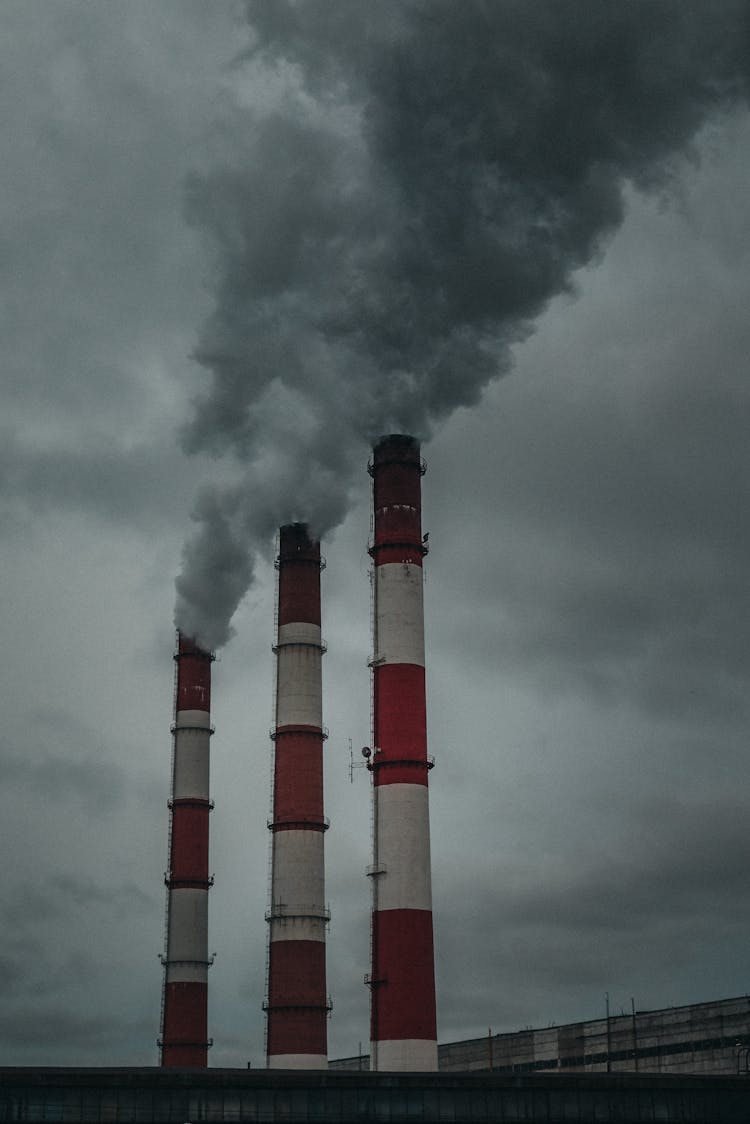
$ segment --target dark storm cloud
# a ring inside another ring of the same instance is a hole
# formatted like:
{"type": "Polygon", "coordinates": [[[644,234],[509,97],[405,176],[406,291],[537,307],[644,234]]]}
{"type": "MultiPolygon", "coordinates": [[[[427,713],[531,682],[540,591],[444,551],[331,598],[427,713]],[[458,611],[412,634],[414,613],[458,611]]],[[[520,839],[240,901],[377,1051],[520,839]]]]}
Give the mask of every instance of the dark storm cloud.
{"type": "MultiPolygon", "coordinates": [[[[39,1051],[54,1050],[62,1045],[66,1052],[73,1050],[90,1050],[96,1057],[98,1052],[114,1046],[122,1047],[124,1039],[131,1028],[112,1018],[109,1012],[100,1014],[78,1013],[66,1006],[50,1009],[38,1010],[27,1005],[20,1005],[5,1010],[0,1019],[0,1034],[7,1041],[12,1041],[18,1050],[31,1050],[33,1063],[39,1051]]],[[[81,1064],[80,1055],[71,1055],[77,1059],[69,1064],[81,1064]]],[[[147,1033],[151,1028],[141,1027],[142,1033],[147,1033]]]]}
{"type": "Polygon", "coordinates": [[[15,786],[22,785],[35,794],[45,796],[74,796],[88,803],[92,796],[96,797],[97,805],[103,813],[119,800],[118,790],[123,778],[121,770],[109,762],[88,758],[76,761],[65,755],[37,752],[32,759],[18,755],[4,747],[3,754],[3,773],[15,786]]]}
{"type": "MultiPolygon", "coordinates": [[[[438,962],[442,1002],[448,1018],[481,1023],[482,1015],[508,1030],[532,1018],[538,1026],[551,1016],[559,1020],[595,1016],[606,980],[627,1000],[635,984],[653,997],[662,994],[667,980],[689,979],[696,963],[700,965],[700,979],[692,983],[710,994],[712,975],[721,980],[720,959],[735,957],[750,916],[748,892],[750,879],[744,859],[745,809],[740,801],[701,799],[689,802],[653,796],[645,800],[630,824],[633,833],[624,841],[596,830],[578,836],[573,849],[559,855],[549,853],[542,822],[525,853],[514,862],[500,859],[490,869],[476,863],[468,895],[461,879],[443,877],[436,909],[438,962]],[[474,941],[481,940],[487,950],[483,983],[472,960],[465,957],[467,922],[474,941]],[[718,951],[715,917],[722,918],[722,952],[718,951]],[[669,974],[664,969],[664,948],[671,948],[669,974]],[[550,1010],[550,995],[563,1009],[550,1010]]],[[[444,1022],[442,1034],[452,1034],[444,1022]]]]}
{"type": "Polygon", "coordinates": [[[7,997],[23,992],[25,985],[25,965],[28,949],[23,948],[16,956],[0,955],[0,989],[3,995],[7,997]]]}
{"type": "MultiPolygon", "coordinates": [[[[141,388],[139,362],[155,339],[175,330],[184,307],[184,294],[171,281],[183,255],[185,239],[174,204],[192,131],[173,90],[175,83],[185,98],[200,93],[200,73],[195,67],[184,77],[167,76],[163,64],[188,65],[187,53],[195,48],[178,23],[153,14],[142,4],[106,13],[95,7],[66,2],[45,7],[45,20],[29,21],[22,4],[3,4],[5,110],[0,145],[7,157],[3,203],[5,300],[3,304],[4,360],[11,405],[35,392],[40,413],[46,404],[70,413],[86,408],[90,425],[105,407],[133,408],[141,388]]],[[[183,29],[193,24],[192,4],[180,6],[183,29]]],[[[196,108],[202,121],[210,108],[199,102],[196,108]]],[[[204,51],[209,58],[213,43],[208,35],[204,51]]]]}
{"type": "MultiPolygon", "coordinates": [[[[215,550],[215,565],[224,576],[239,545],[252,552],[267,535],[269,521],[309,516],[322,532],[334,525],[345,509],[351,464],[364,441],[392,428],[428,436],[437,421],[478,399],[487,382],[508,369],[510,345],[524,338],[551,298],[572,286],[573,273],[597,255],[624,215],[623,185],[660,190],[706,118],[747,97],[748,21],[745,3],[634,2],[615,6],[575,0],[559,4],[410,2],[337,6],[311,0],[305,3],[247,4],[250,71],[276,93],[271,110],[248,112],[245,136],[215,173],[192,181],[191,217],[212,234],[216,251],[216,308],[202,332],[195,356],[211,373],[211,389],[197,402],[185,446],[230,455],[247,464],[245,514],[234,519],[230,554],[215,550]],[[265,453],[281,446],[288,463],[281,488],[265,453]],[[274,502],[259,500],[271,488],[274,502]]],[[[236,579],[219,582],[218,604],[212,607],[203,562],[224,514],[219,503],[195,515],[200,525],[179,584],[177,622],[212,646],[227,640],[229,617],[252,570],[244,560],[236,579]],[[203,574],[189,573],[191,555],[199,558],[203,574]]]]}
{"type": "MultiPolygon", "coordinates": [[[[527,561],[523,577],[515,566],[522,564],[518,555],[511,561],[502,560],[494,575],[502,589],[502,626],[488,611],[493,599],[459,614],[454,639],[464,636],[468,660],[495,667],[508,680],[535,681],[545,690],[584,688],[606,701],[629,696],[642,711],[665,716],[686,717],[708,724],[719,719],[730,722],[745,714],[748,653],[741,623],[750,612],[746,581],[738,574],[722,574],[720,563],[714,571],[706,565],[698,575],[681,570],[678,553],[671,569],[649,564],[633,577],[623,559],[599,570],[586,565],[585,557],[571,557],[550,580],[544,570],[527,561]]],[[[547,537],[547,549],[554,550],[554,535],[547,537]]]]}
{"type": "Polygon", "coordinates": [[[645,800],[632,824],[633,834],[626,849],[619,846],[610,854],[606,843],[592,837],[589,851],[579,842],[578,863],[549,873],[537,868],[533,884],[498,871],[500,881],[510,889],[504,904],[504,919],[513,927],[569,929],[572,933],[599,931],[626,936],[636,928],[643,934],[658,931],[662,920],[676,926],[708,916],[728,893],[737,900],[737,916],[747,918],[750,875],[741,850],[746,810],[740,802],[707,800],[684,803],[665,795],[645,800]]]}
{"type": "Polygon", "coordinates": [[[191,381],[187,360],[190,332],[205,307],[198,277],[196,241],[179,213],[182,184],[188,168],[198,167],[220,92],[220,67],[231,50],[233,26],[229,10],[213,13],[193,1],[106,7],[68,0],[43,5],[43,17],[31,19],[29,5],[11,0],[0,8],[3,112],[0,133],[3,192],[0,201],[0,258],[3,409],[0,461],[0,498],[5,516],[19,519],[58,507],[104,514],[151,529],[157,518],[183,520],[187,503],[179,489],[194,490],[180,478],[173,433],[185,406],[179,387],[191,381]]]}
{"type": "MultiPolygon", "coordinates": [[[[0,900],[0,942],[5,953],[0,963],[0,981],[6,1001],[0,1027],[0,1036],[17,1051],[31,1050],[52,1052],[50,1056],[81,1062],[75,1050],[87,1049],[97,1058],[108,1047],[118,1047],[127,1056],[124,1039],[131,1033],[127,1021],[113,1015],[117,1002],[110,997],[111,1011],[100,1011],[100,1001],[92,999],[113,971],[107,960],[109,942],[118,950],[118,928],[131,932],[158,908],[156,901],[131,880],[110,876],[104,883],[79,872],[49,869],[49,860],[38,840],[34,878],[5,883],[0,900]],[[79,996],[89,997],[83,1009],[79,1009],[79,996]]],[[[151,1027],[141,1027],[138,1037],[147,1041],[151,1027]]],[[[53,864],[60,856],[50,856],[53,864]]]]}
{"type": "MultiPolygon", "coordinates": [[[[616,293],[606,299],[617,320],[607,339],[579,349],[570,342],[576,311],[561,301],[555,334],[534,353],[521,377],[533,382],[528,390],[510,383],[504,389],[505,415],[486,425],[482,444],[475,433],[472,460],[490,459],[494,470],[474,482],[472,489],[478,508],[497,511],[498,528],[493,551],[480,553],[473,565],[479,604],[454,609],[438,627],[461,640],[467,659],[501,668],[505,681],[534,682],[544,691],[585,689],[602,700],[629,699],[651,715],[725,726],[744,721],[749,660],[745,626],[750,610],[746,573],[750,544],[750,467],[744,433],[750,402],[746,363],[750,334],[732,323],[733,310],[750,298],[742,265],[731,271],[731,284],[717,267],[722,241],[687,250],[684,227],[676,222],[668,268],[650,264],[638,303],[618,304],[616,293]],[[559,361],[579,370],[572,394],[554,380],[559,361]],[[646,317],[649,342],[643,350],[631,326],[646,317]],[[678,294],[673,293],[675,271],[687,274],[678,294]]],[[[472,534],[472,511],[450,511],[451,525],[435,561],[448,572],[461,565],[461,546],[472,534]]],[[[618,274],[645,263],[647,250],[641,234],[611,267],[618,274]]],[[[450,468],[435,461],[431,474],[438,495],[451,489],[450,468]]],[[[740,145],[747,137],[746,127],[736,133],[740,145]]],[[[597,286],[593,273],[585,284],[597,286]]]]}
{"type": "Polygon", "coordinates": [[[16,434],[0,429],[0,508],[8,519],[15,519],[21,524],[38,514],[63,511],[87,513],[105,521],[147,531],[162,527],[171,514],[185,506],[188,486],[175,461],[173,450],[169,445],[148,444],[120,445],[113,438],[89,437],[91,447],[70,448],[68,442],[60,442],[56,448],[42,449],[34,442],[23,442],[16,434]]]}
{"type": "Polygon", "coordinates": [[[37,879],[32,887],[21,884],[7,887],[4,892],[3,920],[14,925],[35,924],[58,920],[62,914],[74,912],[82,908],[91,909],[99,907],[111,914],[129,915],[136,911],[153,908],[154,900],[132,881],[102,886],[89,877],[82,877],[66,872],[56,872],[37,879]]]}
{"type": "MultiPolygon", "coordinates": [[[[33,1025],[37,1025],[39,1045],[53,1044],[45,1035],[47,1017],[56,1021],[63,1008],[62,995],[67,997],[67,1020],[74,1025],[81,1016],[77,1010],[76,992],[95,993],[109,972],[101,943],[113,919],[120,925],[133,925],[133,920],[154,909],[155,903],[131,885],[96,886],[92,880],[63,875],[46,877],[41,884],[9,886],[3,896],[3,919],[0,934],[3,946],[9,953],[0,964],[0,983],[7,972],[7,986],[2,987],[6,1000],[12,1000],[22,1021],[29,1020],[29,1036],[33,1039],[33,1025]],[[78,928],[82,913],[86,920],[85,926],[78,928]],[[45,934],[55,933],[55,940],[51,943],[45,934]]],[[[106,1020],[110,1034],[116,1021],[109,1014],[106,1020]]],[[[64,1051],[70,1045],[63,1037],[57,1041],[64,1051]]],[[[20,1040],[10,1035],[15,1047],[20,1040]]]]}
{"type": "Polygon", "coordinates": [[[48,709],[28,714],[22,733],[12,737],[8,731],[0,738],[0,756],[3,774],[16,787],[24,788],[30,798],[44,800],[50,797],[81,800],[86,806],[105,814],[123,799],[126,781],[122,768],[107,758],[104,739],[73,717],[60,709],[48,709]]]}

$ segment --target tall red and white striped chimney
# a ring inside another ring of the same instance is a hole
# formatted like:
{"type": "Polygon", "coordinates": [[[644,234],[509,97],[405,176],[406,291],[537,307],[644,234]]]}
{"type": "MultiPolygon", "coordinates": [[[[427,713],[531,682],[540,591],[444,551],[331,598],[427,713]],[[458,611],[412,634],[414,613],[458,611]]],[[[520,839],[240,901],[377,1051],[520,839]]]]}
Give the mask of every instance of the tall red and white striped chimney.
{"type": "Polygon", "coordinates": [[[327,1018],[330,1007],[326,990],[325,935],[329,914],[325,906],[324,871],[324,833],[328,825],[323,813],[323,728],[322,724],[320,574],[322,566],[319,543],[310,539],[306,523],[281,526],[278,571],[277,677],[275,707],[273,816],[269,824],[272,834],[271,904],[267,916],[269,924],[269,955],[267,1009],[267,1063],[269,1068],[327,1069],[327,1018]]]}
{"type": "Polygon", "coordinates": [[[209,877],[208,871],[209,817],[209,745],[212,732],[210,720],[211,666],[213,654],[201,648],[191,639],[178,632],[175,656],[176,665],[169,868],[165,876],[168,890],[166,948],[162,961],[164,965],[161,1041],[161,1066],[206,1066],[209,1043],[207,1036],[208,904],[209,877]]]}
{"type": "Polygon", "coordinates": [[[384,1071],[429,1071],[438,1069],[432,916],[428,792],[428,771],[432,764],[427,757],[422,562],[427,551],[421,530],[421,478],[424,468],[417,439],[399,434],[382,437],[375,445],[369,470],[373,479],[374,537],[370,551],[374,564],[373,749],[369,765],[373,775],[374,826],[372,939],[370,984],[371,992],[371,1069],[384,1071]]]}

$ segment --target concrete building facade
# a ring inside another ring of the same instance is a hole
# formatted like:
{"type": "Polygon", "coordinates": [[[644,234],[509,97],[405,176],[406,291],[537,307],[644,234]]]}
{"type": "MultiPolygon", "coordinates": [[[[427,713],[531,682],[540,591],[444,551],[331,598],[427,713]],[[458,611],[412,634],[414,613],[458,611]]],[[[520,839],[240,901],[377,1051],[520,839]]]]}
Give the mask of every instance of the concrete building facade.
{"type": "MultiPolygon", "coordinates": [[[[750,996],[741,996],[712,1002],[650,1011],[641,1011],[540,1029],[527,1029],[438,1045],[438,1063],[440,1072],[553,1073],[611,1073],[741,1075],[750,1074],[750,996]]],[[[332,1069],[368,1069],[370,1060],[366,1055],[330,1062],[332,1069]]]]}

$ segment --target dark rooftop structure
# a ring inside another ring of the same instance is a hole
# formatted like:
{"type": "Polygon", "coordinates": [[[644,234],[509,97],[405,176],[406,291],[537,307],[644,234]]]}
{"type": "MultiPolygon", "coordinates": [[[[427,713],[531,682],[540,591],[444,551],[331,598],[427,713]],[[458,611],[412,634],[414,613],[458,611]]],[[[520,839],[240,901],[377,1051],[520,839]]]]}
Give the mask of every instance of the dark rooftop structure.
{"type": "Polygon", "coordinates": [[[0,1121],[121,1122],[125,1124],[194,1124],[205,1121],[301,1124],[348,1124],[374,1122],[381,1124],[500,1124],[523,1121],[533,1124],[574,1124],[578,1122],[630,1124],[659,1121],[668,1124],[746,1124],[750,1117],[750,1078],[743,1076],[707,1076],[623,1074],[559,1075],[440,1074],[160,1068],[56,1068],[0,1067],[0,1121]]]}

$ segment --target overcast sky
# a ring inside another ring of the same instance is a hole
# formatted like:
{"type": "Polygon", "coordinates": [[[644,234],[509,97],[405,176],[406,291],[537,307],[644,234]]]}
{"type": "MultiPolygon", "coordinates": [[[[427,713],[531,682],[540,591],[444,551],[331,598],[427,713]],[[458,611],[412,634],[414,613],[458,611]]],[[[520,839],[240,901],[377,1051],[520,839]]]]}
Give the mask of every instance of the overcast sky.
{"type": "Polygon", "coordinates": [[[429,729],[439,1040],[603,1016],[607,991],[612,1009],[656,1008],[746,993],[750,917],[748,699],[750,239],[747,3],[731,0],[503,2],[274,2],[3,0],[0,6],[0,251],[3,407],[0,416],[0,619],[3,639],[0,816],[0,1023],[2,1064],[156,1064],[159,1029],[172,708],[175,578],[179,615],[222,650],[214,668],[210,930],[211,1065],[263,1065],[273,611],[273,529],[282,520],[310,517],[324,533],[326,785],[331,1057],[353,1054],[368,1040],[369,776],[348,763],[369,740],[369,440],[402,428],[423,438],[429,729]]]}

